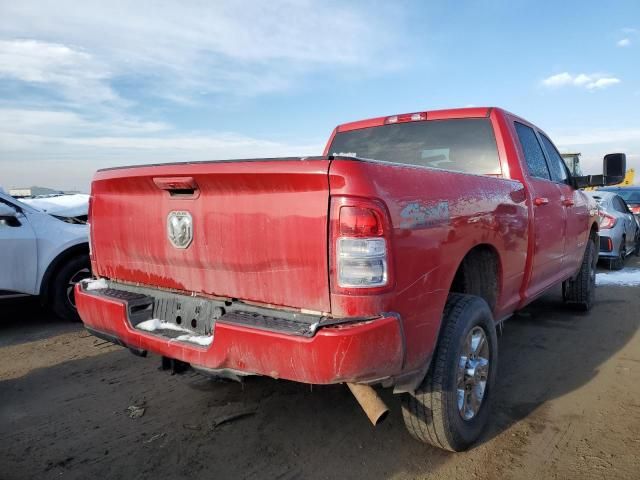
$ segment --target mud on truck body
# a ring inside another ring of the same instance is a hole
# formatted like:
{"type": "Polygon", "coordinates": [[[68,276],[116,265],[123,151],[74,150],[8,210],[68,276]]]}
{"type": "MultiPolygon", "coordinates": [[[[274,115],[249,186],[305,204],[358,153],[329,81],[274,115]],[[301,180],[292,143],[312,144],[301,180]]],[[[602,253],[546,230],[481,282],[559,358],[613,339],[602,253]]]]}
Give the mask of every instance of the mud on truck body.
{"type": "Polygon", "coordinates": [[[404,420],[411,434],[419,440],[453,451],[465,450],[478,438],[488,418],[498,367],[497,325],[555,285],[562,283],[565,301],[587,311],[594,300],[598,224],[579,187],[616,181],[624,172],[624,154],[605,156],[605,176],[572,177],[548,136],[529,122],[498,108],[468,108],[382,117],[341,125],[334,130],[322,157],[220,161],[140,166],[102,170],[93,177],[90,210],[92,267],[97,279],[76,286],[77,307],[88,330],[142,355],[150,352],[212,374],[233,377],[260,375],[312,384],[348,384],[374,424],[383,418],[387,410],[371,386],[392,387],[402,398],[404,420]]]}

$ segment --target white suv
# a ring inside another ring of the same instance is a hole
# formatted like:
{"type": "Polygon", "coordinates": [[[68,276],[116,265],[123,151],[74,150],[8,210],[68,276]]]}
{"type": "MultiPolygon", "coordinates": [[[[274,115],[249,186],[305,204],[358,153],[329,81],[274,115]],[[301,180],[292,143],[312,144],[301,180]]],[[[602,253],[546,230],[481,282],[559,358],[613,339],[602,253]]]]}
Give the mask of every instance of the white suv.
{"type": "Polygon", "coordinates": [[[38,295],[61,317],[76,321],[80,320],[75,307],[73,286],[80,280],[91,276],[90,267],[88,237],[88,226],[77,218],[71,217],[54,216],[23,203],[0,191],[0,296],[12,296],[17,294],[38,295]]]}

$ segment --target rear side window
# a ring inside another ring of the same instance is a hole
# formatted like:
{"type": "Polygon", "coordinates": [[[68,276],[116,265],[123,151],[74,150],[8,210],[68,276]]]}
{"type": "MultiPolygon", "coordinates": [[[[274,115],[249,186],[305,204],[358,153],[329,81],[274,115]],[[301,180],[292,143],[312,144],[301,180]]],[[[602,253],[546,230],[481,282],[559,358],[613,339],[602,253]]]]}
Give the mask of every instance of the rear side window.
{"type": "Polygon", "coordinates": [[[568,179],[568,175],[564,161],[553,144],[544,134],[540,134],[541,139],[549,159],[549,165],[551,172],[551,176],[554,181],[566,183],[568,179]]]}
{"type": "Polygon", "coordinates": [[[502,175],[494,133],[489,118],[475,119],[462,119],[440,120],[400,123],[349,131],[336,134],[329,150],[330,155],[340,155],[379,160],[401,164],[422,166],[483,175],[502,175]]]}
{"type": "Polygon", "coordinates": [[[533,129],[521,123],[515,122],[515,127],[525,158],[530,175],[538,178],[550,180],[551,176],[540,144],[533,129]]]}
{"type": "Polygon", "coordinates": [[[619,212],[624,213],[628,213],[627,207],[623,200],[619,197],[618,196],[614,197],[613,202],[615,209],[619,212]]]}

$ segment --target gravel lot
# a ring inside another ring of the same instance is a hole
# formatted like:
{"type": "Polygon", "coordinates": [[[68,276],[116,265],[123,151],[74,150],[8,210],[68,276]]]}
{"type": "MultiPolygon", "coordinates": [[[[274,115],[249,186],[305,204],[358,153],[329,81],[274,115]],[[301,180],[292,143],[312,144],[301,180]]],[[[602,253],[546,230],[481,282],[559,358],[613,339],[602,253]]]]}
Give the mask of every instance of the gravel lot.
{"type": "MultiPolygon", "coordinates": [[[[244,385],[210,380],[191,371],[178,376],[159,369],[159,357],[142,359],[91,336],[79,325],[62,322],[31,300],[3,301],[0,325],[0,479],[45,478],[274,478],[285,479],[308,478],[468,478],[472,479],[593,478],[638,479],[640,472],[640,287],[612,285],[598,287],[598,303],[590,314],[577,314],[561,306],[559,290],[549,294],[506,323],[500,338],[499,382],[491,427],[477,447],[463,454],[449,454],[417,443],[405,432],[397,399],[388,392],[382,392],[393,411],[386,422],[374,430],[345,386],[313,387],[262,378],[249,379],[244,385]],[[128,407],[144,407],[143,415],[136,417],[128,407]]],[[[640,264],[634,257],[627,266],[637,268],[640,264]]]]}

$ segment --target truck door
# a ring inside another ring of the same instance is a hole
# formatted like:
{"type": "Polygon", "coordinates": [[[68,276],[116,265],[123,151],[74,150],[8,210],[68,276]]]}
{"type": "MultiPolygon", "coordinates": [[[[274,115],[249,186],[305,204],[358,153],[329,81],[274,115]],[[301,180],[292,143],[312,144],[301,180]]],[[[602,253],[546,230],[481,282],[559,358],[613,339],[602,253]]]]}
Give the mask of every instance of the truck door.
{"type": "Polygon", "coordinates": [[[566,221],[566,233],[564,239],[564,253],[562,270],[565,275],[573,275],[582,263],[584,253],[590,230],[589,219],[589,210],[586,198],[582,195],[571,185],[569,172],[561,156],[549,138],[542,133],[538,132],[547,157],[552,180],[560,191],[561,197],[560,201],[565,211],[566,221]]]}
{"type": "Polygon", "coordinates": [[[16,206],[0,198],[0,291],[7,291],[31,294],[35,293],[37,270],[37,247],[35,233],[24,214],[22,214],[16,206]]]}
{"type": "Polygon", "coordinates": [[[562,203],[562,195],[560,190],[552,179],[543,151],[535,131],[531,127],[515,121],[515,127],[528,172],[527,182],[530,194],[532,225],[529,247],[530,265],[529,279],[525,287],[525,297],[529,298],[535,296],[547,287],[560,280],[563,274],[561,267],[564,254],[564,239],[566,232],[566,215],[565,208],[562,203]]]}

